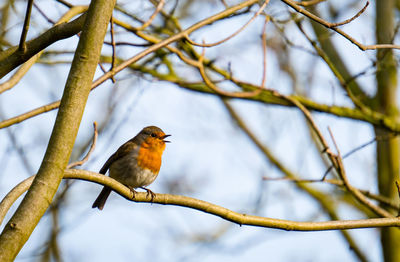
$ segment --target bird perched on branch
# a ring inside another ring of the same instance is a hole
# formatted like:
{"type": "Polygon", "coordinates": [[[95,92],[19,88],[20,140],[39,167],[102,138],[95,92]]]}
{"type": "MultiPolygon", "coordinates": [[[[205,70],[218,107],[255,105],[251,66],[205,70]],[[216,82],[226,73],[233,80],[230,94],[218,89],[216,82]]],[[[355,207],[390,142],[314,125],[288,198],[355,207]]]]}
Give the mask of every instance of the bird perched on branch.
{"type": "MultiPolygon", "coordinates": [[[[109,170],[110,177],[113,178],[126,186],[135,194],[135,188],[141,188],[147,191],[148,194],[151,194],[151,199],[155,198],[155,194],[149,189],[145,187],[149,185],[156,179],[159,172],[161,164],[161,158],[167,142],[165,139],[170,136],[165,134],[161,129],[155,126],[149,126],[144,128],[133,138],[122,145],[106,162],[100,170],[99,173],[104,174],[109,170]]],[[[91,207],[102,210],[108,197],[111,192],[111,188],[105,186],[91,207]]]]}

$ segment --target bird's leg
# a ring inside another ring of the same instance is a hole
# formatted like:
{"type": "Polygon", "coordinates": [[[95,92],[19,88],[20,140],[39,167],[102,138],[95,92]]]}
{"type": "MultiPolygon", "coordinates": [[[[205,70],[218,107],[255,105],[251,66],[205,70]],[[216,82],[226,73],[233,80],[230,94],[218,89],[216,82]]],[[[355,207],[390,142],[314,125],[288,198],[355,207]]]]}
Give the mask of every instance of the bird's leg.
{"type": "Polygon", "coordinates": [[[139,187],[147,191],[146,197],[149,197],[147,196],[151,195],[151,202],[153,202],[153,200],[156,195],[156,194],[149,189],[144,187],[139,187]]]}

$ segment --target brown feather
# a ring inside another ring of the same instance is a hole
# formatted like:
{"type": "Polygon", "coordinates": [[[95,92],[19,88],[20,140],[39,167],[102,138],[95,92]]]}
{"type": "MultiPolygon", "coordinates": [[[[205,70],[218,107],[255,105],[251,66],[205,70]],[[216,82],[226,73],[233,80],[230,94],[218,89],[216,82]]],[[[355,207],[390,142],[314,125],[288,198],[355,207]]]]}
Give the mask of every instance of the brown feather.
{"type": "Polygon", "coordinates": [[[104,186],[101,192],[94,202],[92,206],[92,208],[99,208],[97,209],[102,210],[105,204],[105,203],[111,192],[111,188],[104,186]]]}
{"type": "Polygon", "coordinates": [[[133,141],[136,137],[128,141],[124,144],[112,155],[109,158],[102,167],[99,172],[99,173],[103,174],[107,174],[106,173],[112,163],[128,154],[130,151],[135,149],[136,146],[137,148],[137,144],[133,141]]]}

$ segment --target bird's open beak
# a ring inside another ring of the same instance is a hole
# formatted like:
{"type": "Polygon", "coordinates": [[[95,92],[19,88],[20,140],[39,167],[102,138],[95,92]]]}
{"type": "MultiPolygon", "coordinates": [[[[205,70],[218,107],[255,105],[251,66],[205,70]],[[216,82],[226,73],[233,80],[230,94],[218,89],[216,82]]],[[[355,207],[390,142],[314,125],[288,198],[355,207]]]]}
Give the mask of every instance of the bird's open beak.
{"type": "Polygon", "coordinates": [[[165,135],[162,137],[163,141],[163,142],[168,143],[170,143],[170,141],[164,140],[166,138],[172,135],[165,135]]]}

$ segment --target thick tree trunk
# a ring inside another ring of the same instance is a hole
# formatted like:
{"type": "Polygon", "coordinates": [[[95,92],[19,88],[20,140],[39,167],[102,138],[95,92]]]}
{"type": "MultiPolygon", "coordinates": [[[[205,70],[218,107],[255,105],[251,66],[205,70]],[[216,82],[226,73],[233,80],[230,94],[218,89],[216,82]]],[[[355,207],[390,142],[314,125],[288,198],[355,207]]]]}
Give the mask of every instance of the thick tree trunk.
{"type": "MultiPolygon", "coordinates": [[[[378,138],[377,149],[377,175],[380,194],[396,200],[398,197],[395,181],[399,178],[399,151],[400,141],[398,137],[389,138],[389,133],[385,130],[375,128],[375,133],[378,138]]],[[[397,82],[396,60],[391,49],[382,49],[377,51],[377,91],[374,103],[376,110],[390,116],[395,117],[399,116],[396,102],[397,82]]],[[[391,0],[379,1],[376,1],[376,33],[377,43],[389,43],[393,42],[395,1],[391,0]]],[[[382,250],[385,262],[396,262],[400,261],[400,230],[397,228],[384,228],[381,232],[381,238],[382,250]]]]}
{"type": "Polygon", "coordinates": [[[30,236],[34,229],[52,201],[64,174],[65,169],[69,160],[90,90],[94,74],[98,63],[103,42],[107,27],[116,1],[99,1],[93,0],[90,5],[77,49],[64,91],[56,120],[50,140],[45,155],[38,173],[25,197],[15,213],[6,226],[0,236],[0,261],[13,261],[30,236]]]}

